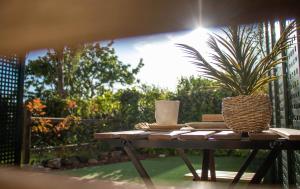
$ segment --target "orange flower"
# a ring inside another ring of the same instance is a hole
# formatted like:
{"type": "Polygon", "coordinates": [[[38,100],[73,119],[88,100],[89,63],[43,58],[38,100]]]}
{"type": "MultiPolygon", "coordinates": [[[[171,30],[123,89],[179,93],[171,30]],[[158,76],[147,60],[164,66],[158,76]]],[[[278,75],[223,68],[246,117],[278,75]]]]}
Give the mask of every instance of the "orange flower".
{"type": "Polygon", "coordinates": [[[40,118],[36,121],[37,125],[32,127],[32,132],[41,133],[47,133],[49,132],[51,127],[53,127],[52,122],[51,124],[51,120],[47,119],[40,118]]]}
{"type": "Polygon", "coordinates": [[[73,121],[76,119],[72,116],[67,116],[67,117],[63,119],[64,120],[60,122],[55,126],[54,131],[56,134],[57,134],[62,131],[64,130],[68,130],[69,129],[72,122],[73,121]]]}
{"type": "Polygon", "coordinates": [[[76,101],[72,100],[68,100],[67,103],[68,108],[73,109],[77,107],[76,101]]]}
{"type": "Polygon", "coordinates": [[[45,115],[45,112],[43,111],[46,107],[39,98],[35,98],[37,99],[33,99],[31,103],[30,101],[26,106],[27,110],[31,112],[33,114],[37,116],[40,116],[45,115]]]}
{"type": "Polygon", "coordinates": [[[68,122],[64,121],[63,121],[59,123],[55,126],[56,131],[57,130],[58,131],[62,130],[66,130],[69,129],[69,125],[70,126],[68,122]]]}

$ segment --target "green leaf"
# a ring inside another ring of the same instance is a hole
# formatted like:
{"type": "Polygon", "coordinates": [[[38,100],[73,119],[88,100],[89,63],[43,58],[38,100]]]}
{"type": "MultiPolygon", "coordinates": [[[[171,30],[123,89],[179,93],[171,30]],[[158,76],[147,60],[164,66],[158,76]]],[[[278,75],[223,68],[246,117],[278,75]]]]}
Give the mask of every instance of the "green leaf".
{"type": "Polygon", "coordinates": [[[199,69],[200,73],[207,78],[217,81],[221,85],[230,90],[237,95],[245,95],[254,94],[271,81],[275,80],[277,77],[268,75],[273,68],[285,61],[286,57],[281,56],[282,52],[288,48],[292,43],[290,36],[299,28],[294,21],[291,24],[287,26],[271,50],[272,51],[268,54],[259,48],[261,38],[257,39],[257,37],[262,37],[256,34],[256,26],[234,26],[222,29],[223,35],[217,34],[210,35],[208,41],[208,46],[211,50],[211,62],[209,62],[194,48],[185,44],[175,44],[180,48],[181,48],[190,62],[196,65],[199,69]]]}

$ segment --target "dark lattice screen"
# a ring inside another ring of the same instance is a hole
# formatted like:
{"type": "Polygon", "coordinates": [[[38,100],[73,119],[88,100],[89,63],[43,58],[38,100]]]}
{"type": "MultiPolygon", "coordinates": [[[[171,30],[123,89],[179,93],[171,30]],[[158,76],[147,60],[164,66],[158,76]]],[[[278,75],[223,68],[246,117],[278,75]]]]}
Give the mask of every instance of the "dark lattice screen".
{"type": "MultiPolygon", "coordinates": [[[[273,108],[273,117],[274,115],[273,123],[275,127],[282,127],[300,129],[300,73],[299,66],[300,66],[298,58],[299,58],[299,42],[297,45],[297,34],[296,32],[292,35],[293,41],[292,46],[286,51],[281,55],[287,57],[287,61],[283,64],[276,67],[274,74],[279,75],[279,79],[272,83],[271,88],[273,108]]],[[[278,166],[281,170],[281,175],[283,183],[284,188],[289,188],[295,184],[299,189],[300,185],[300,153],[296,151],[297,152],[287,151],[282,151],[280,163],[278,166]]],[[[280,24],[282,28],[290,22],[286,21],[288,22],[283,22],[274,24],[272,29],[272,23],[270,29],[274,32],[270,32],[270,38],[275,37],[279,35],[279,30],[280,24]]]]}
{"type": "Polygon", "coordinates": [[[23,65],[21,60],[15,56],[8,57],[6,56],[0,56],[0,165],[19,164],[20,160],[21,129],[22,121],[22,113],[23,73],[23,65]]]}
{"type": "MultiPolygon", "coordinates": [[[[296,32],[291,36],[293,40],[292,46],[287,50],[286,55],[288,59],[286,63],[287,67],[287,75],[286,75],[288,82],[288,92],[289,102],[287,106],[289,113],[288,118],[290,122],[288,127],[298,129],[300,129],[300,88],[299,81],[300,79],[298,55],[297,33],[296,32]]],[[[298,151],[292,152],[286,151],[283,157],[283,161],[287,162],[283,166],[283,171],[285,174],[284,181],[286,188],[290,186],[287,183],[297,184],[299,188],[299,184],[300,183],[299,176],[300,172],[299,167],[299,159],[300,155],[298,151]]]]}

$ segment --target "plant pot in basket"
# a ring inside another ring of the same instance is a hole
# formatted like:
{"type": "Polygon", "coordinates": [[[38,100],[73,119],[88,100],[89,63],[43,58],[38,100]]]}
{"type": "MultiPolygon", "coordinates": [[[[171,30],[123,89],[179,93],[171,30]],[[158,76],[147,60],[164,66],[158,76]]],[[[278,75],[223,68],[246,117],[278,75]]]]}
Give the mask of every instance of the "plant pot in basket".
{"type": "Polygon", "coordinates": [[[260,132],[268,128],[271,118],[271,107],[268,95],[262,95],[266,91],[266,85],[271,81],[277,79],[276,76],[270,74],[274,67],[283,63],[285,57],[279,56],[284,51],[293,43],[291,36],[299,27],[292,21],[284,30],[270,51],[268,53],[262,46],[262,40],[264,37],[264,29],[257,25],[232,26],[222,29],[223,34],[213,34],[209,36],[208,42],[208,46],[211,50],[210,55],[210,63],[194,48],[185,44],[177,44],[185,52],[187,56],[199,69],[207,78],[215,80],[222,87],[232,92],[235,97],[231,97],[223,99],[223,103],[222,110],[225,122],[229,128],[236,132],[260,132]]]}
{"type": "Polygon", "coordinates": [[[241,95],[240,96],[224,98],[222,104],[222,111],[225,123],[231,129],[235,132],[241,133],[245,132],[249,132],[253,133],[260,132],[269,128],[270,121],[272,116],[271,111],[271,105],[268,95],[241,95]]]}

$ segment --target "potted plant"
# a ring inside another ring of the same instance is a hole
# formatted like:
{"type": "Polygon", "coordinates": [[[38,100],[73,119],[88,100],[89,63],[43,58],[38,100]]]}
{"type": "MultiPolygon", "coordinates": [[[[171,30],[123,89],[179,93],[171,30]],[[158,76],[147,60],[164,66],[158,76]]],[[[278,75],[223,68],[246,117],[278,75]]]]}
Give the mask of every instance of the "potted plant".
{"type": "Polygon", "coordinates": [[[206,77],[217,81],[223,87],[233,92],[234,96],[223,99],[222,108],[225,124],[235,132],[259,132],[268,128],[271,118],[271,107],[268,95],[262,93],[262,88],[271,81],[275,80],[276,76],[270,74],[272,69],[277,65],[283,63],[286,57],[280,55],[290,44],[291,40],[290,35],[296,30],[296,25],[293,21],[285,29],[268,54],[261,48],[263,41],[254,32],[259,30],[253,26],[231,26],[221,30],[224,35],[218,34],[210,35],[207,43],[211,50],[211,62],[207,61],[197,50],[192,47],[185,44],[177,44],[185,53],[192,63],[199,67],[201,72],[206,77]]]}

